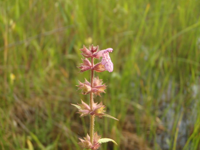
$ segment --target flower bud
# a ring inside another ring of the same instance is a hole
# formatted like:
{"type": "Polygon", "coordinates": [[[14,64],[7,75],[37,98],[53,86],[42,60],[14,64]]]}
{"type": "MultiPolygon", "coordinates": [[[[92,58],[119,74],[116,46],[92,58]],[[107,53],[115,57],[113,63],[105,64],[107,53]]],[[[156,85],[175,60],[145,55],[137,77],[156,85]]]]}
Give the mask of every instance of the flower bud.
{"type": "Polygon", "coordinates": [[[98,52],[97,51],[99,47],[97,45],[96,47],[92,45],[90,49],[92,53],[98,52]]]}
{"type": "Polygon", "coordinates": [[[82,51],[82,55],[86,58],[92,57],[92,52],[89,50],[88,50],[84,45],[82,49],[79,49],[82,51]]]}
{"type": "Polygon", "coordinates": [[[83,72],[91,69],[92,66],[90,61],[86,58],[87,59],[84,59],[82,64],[81,64],[79,68],[81,69],[81,72],[83,72]]]}

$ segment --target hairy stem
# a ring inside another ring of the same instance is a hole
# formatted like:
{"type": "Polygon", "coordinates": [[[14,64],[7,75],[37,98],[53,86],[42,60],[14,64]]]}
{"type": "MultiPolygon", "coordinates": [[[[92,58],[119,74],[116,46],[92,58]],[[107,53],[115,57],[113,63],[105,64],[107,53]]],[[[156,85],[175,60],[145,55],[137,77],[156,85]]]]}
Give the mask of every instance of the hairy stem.
{"type": "MultiPolygon", "coordinates": [[[[90,120],[90,139],[91,143],[93,143],[94,133],[94,127],[95,115],[91,115],[90,120]]],[[[91,91],[90,96],[90,105],[91,111],[93,108],[94,101],[93,98],[93,94],[91,91]]],[[[92,89],[93,85],[94,72],[95,71],[91,70],[91,87],[92,89]]],[[[94,65],[94,61],[93,57],[91,58],[92,68],[94,65]]]]}

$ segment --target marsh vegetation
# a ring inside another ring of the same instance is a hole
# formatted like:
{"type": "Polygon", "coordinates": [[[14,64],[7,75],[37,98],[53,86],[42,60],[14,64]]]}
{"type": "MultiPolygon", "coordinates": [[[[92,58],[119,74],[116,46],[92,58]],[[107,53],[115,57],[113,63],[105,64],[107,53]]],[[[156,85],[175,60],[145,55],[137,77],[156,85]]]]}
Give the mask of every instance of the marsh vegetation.
{"type": "Polygon", "coordinates": [[[200,88],[200,23],[199,19],[200,13],[200,0],[137,0],[123,1],[115,0],[111,1],[107,0],[83,0],[65,0],[51,1],[31,0],[27,1],[17,0],[0,0],[0,57],[0,149],[5,150],[69,150],[80,149],[77,143],[78,138],[86,135],[89,117],[80,119],[74,108],[69,104],[77,103],[83,98],[85,102],[89,97],[81,95],[77,90],[76,86],[79,80],[83,81],[88,72],[80,73],[77,67],[80,62],[81,54],[79,49],[84,45],[88,46],[92,44],[99,45],[101,49],[109,47],[114,48],[111,56],[114,66],[114,71],[110,74],[105,72],[100,75],[103,81],[108,84],[106,94],[101,97],[109,114],[118,118],[118,122],[107,119],[98,119],[95,128],[102,136],[114,138],[119,145],[115,146],[111,143],[103,145],[101,149],[124,150],[174,150],[178,149],[191,150],[200,150],[200,96],[199,92],[200,88]]]}

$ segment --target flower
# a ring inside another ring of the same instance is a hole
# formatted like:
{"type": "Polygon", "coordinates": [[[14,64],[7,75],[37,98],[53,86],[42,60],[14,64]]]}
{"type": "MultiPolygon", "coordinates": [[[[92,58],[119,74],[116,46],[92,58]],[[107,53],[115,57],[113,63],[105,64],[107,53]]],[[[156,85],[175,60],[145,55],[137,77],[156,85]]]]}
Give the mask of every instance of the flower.
{"type": "Polygon", "coordinates": [[[94,115],[100,117],[100,118],[104,116],[106,114],[104,113],[105,111],[104,109],[105,107],[102,103],[101,101],[98,105],[98,103],[94,103],[93,106],[92,110],[90,107],[90,106],[81,100],[81,104],[76,104],[78,105],[74,104],[70,104],[74,106],[78,109],[78,113],[80,114],[80,118],[81,117],[88,115],[94,115]]]}
{"type": "Polygon", "coordinates": [[[90,106],[81,100],[81,104],[76,105],[74,104],[71,105],[76,106],[74,107],[78,108],[79,111],[78,112],[80,115],[81,113],[80,117],[85,116],[89,114],[90,114],[91,111],[90,106]]]}
{"type": "Polygon", "coordinates": [[[114,50],[112,48],[108,48],[104,50],[101,50],[97,52],[94,54],[93,53],[93,57],[100,59],[98,58],[103,57],[103,54],[106,53],[112,52],[114,50]]]}
{"type": "Polygon", "coordinates": [[[80,88],[78,89],[82,89],[82,94],[83,94],[85,95],[91,93],[89,92],[93,92],[95,95],[99,95],[99,97],[101,93],[105,93],[106,86],[107,85],[103,84],[102,80],[97,77],[95,79],[94,77],[93,85],[91,88],[91,83],[89,82],[85,79],[85,82],[83,83],[79,81],[79,85],[76,85],[80,88]]]}
{"type": "Polygon", "coordinates": [[[86,58],[93,57],[93,53],[97,52],[98,48],[98,46],[94,46],[92,45],[88,50],[84,45],[82,49],[79,49],[82,51],[82,55],[86,58]]]}
{"type": "Polygon", "coordinates": [[[95,131],[94,136],[93,143],[90,142],[90,136],[87,134],[86,138],[85,136],[84,139],[79,139],[80,141],[78,144],[83,148],[94,150],[95,150],[99,149],[100,145],[101,144],[97,141],[102,137],[98,136],[98,135],[95,131]]]}
{"type": "Polygon", "coordinates": [[[76,85],[80,88],[78,89],[82,89],[82,94],[86,95],[87,94],[91,92],[91,85],[85,78],[85,82],[83,83],[79,81],[79,85],[76,85]]]}
{"type": "Polygon", "coordinates": [[[90,141],[90,136],[87,134],[86,138],[85,136],[84,139],[80,139],[79,137],[80,142],[78,143],[82,148],[91,149],[92,147],[92,143],[90,141]]]}
{"type": "Polygon", "coordinates": [[[92,53],[97,52],[97,51],[99,47],[100,46],[93,46],[93,44],[90,48],[92,53]]]}
{"type": "Polygon", "coordinates": [[[82,49],[79,49],[82,51],[82,55],[87,58],[92,57],[92,52],[89,50],[88,50],[84,45],[82,49]]]}
{"type": "Polygon", "coordinates": [[[86,58],[87,59],[84,59],[82,64],[81,64],[79,68],[81,69],[81,72],[83,72],[91,69],[92,66],[90,61],[86,58]]]}
{"type": "Polygon", "coordinates": [[[110,72],[114,71],[113,70],[113,64],[109,55],[109,53],[113,51],[113,49],[111,48],[107,48],[107,49],[96,52],[98,53],[93,54],[93,57],[98,58],[102,57],[101,64],[104,66],[105,70],[109,71],[110,72]]]}
{"type": "Polygon", "coordinates": [[[105,90],[106,89],[106,85],[102,83],[104,82],[103,81],[97,77],[95,79],[94,77],[92,92],[95,94],[100,96],[100,93],[105,93],[104,89],[105,90]]]}
{"type": "Polygon", "coordinates": [[[97,63],[92,69],[96,71],[97,72],[102,72],[106,70],[103,64],[100,62],[101,63],[97,63]]]}
{"type": "Polygon", "coordinates": [[[100,143],[98,142],[101,137],[101,136],[98,135],[96,131],[94,134],[93,144],[92,145],[92,150],[96,150],[99,149],[100,145],[100,143]]]}
{"type": "Polygon", "coordinates": [[[112,72],[113,70],[113,64],[110,57],[108,52],[104,52],[102,55],[102,61],[101,62],[104,66],[107,71],[112,72]]]}
{"type": "Polygon", "coordinates": [[[100,104],[94,103],[93,109],[90,113],[91,115],[95,115],[101,118],[102,117],[105,115],[105,109],[104,111],[105,106],[101,103],[103,102],[98,103],[100,104]]]}
{"type": "MultiPolygon", "coordinates": [[[[113,64],[109,55],[109,53],[113,51],[113,49],[112,48],[108,48],[103,50],[98,51],[98,46],[94,47],[93,44],[88,50],[84,45],[82,49],[79,49],[82,51],[82,55],[86,58],[93,57],[99,59],[101,56],[102,58],[101,63],[96,64],[93,68],[93,70],[98,71],[96,72],[101,72],[106,70],[110,72],[114,71],[113,70],[113,64]]],[[[91,63],[86,65],[84,65],[84,63],[80,66],[81,72],[91,69],[91,63]]]]}

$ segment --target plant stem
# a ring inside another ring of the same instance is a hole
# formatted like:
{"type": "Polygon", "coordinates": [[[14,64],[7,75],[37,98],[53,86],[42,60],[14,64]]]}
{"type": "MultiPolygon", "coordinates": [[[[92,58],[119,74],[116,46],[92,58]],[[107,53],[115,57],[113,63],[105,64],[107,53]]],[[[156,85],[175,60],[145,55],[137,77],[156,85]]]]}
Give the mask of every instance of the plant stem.
{"type": "MultiPolygon", "coordinates": [[[[93,143],[94,129],[94,127],[95,115],[91,115],[90,120],[90,139],[91,143],[93,143]]],[[[91,91],[90,96],[90,105],[91,111],[93,108],[94,101],[93,98],[93,94],[91,91]]],[[[91,87],[92,89],[93,85],[94,72],[95,71],[91,70],[91,87]]],[[[94,65],[94,61],[92,56],[91,60],[92,68],[94,65]]]]}

